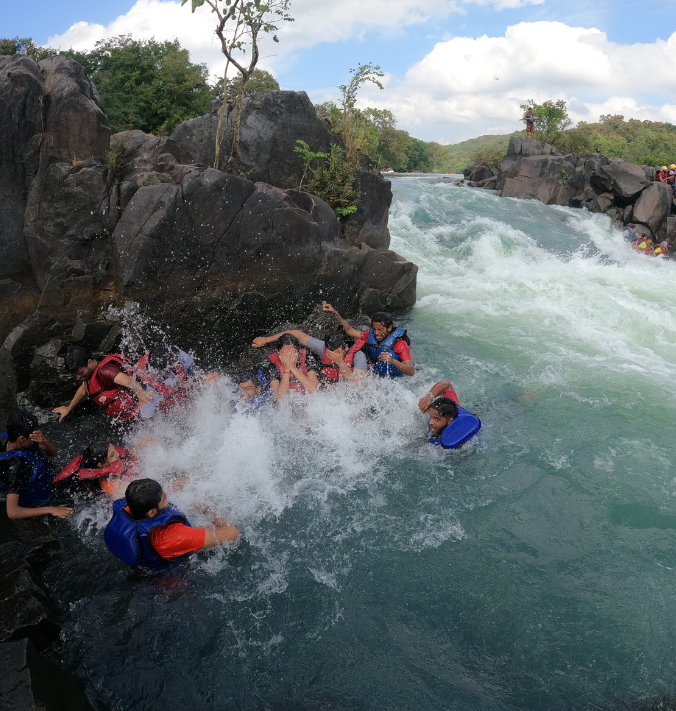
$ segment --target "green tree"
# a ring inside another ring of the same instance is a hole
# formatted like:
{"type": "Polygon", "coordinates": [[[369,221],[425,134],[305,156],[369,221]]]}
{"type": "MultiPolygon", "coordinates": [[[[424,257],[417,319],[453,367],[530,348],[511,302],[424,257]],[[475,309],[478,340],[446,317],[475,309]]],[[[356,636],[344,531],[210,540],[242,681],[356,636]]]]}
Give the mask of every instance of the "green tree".
{"type": "MultiPolygon", "coordinates": [[[[247,83],[244,92],[245,96],[251,95],[255,93],[267,93],[280,90],[280,85],[271,73],[260,69],[255,69],[251,77],[247,83]]],[[[241,76],[239,75],[227,82],[228,90],[228,96],[238,96],[242,82],[241,76]]],[[[219,89],[219,95],[214,98],[222,99],[222,85],[219,89]]]]}
{"type": "Polygon", "coordinates": [[[571,126],[572,122],[568,116],[565,100],[560,100],[553,102],[548,100],[540,104],[531,101],[519,107],[525,112],[531,107],[536,119],[535,128],[535,135],[537,140],[543,140],[549,143],[553,143],[561,132],[571,126]]]}
{"type": "Polygon", "coordinates": [[[0,38],[0,56],[25,55],[29,56],[37,62],[56,54],[56,50],[41,47],[35,44],[31,38],[19,38],[18,36],[14,38],[0,38]]]}
{"type": "MultiPolygon", "coordinates": [[[[221,43],[221,50],[226,59],[226,64],[223,81],[223,101],[219,115],[215,141],[215,168],[219,165],[222,120],[228,96],[228,71],[232,65],[239,73],[241,83],[236,98],[232,143],[229,158],[225,167],[226,172],[233,170],[238,152],[242,107],[247,85],[251,79],[259,61],[259,42],[266,34],[270,34],[275,42],[279,41],[276,33],[279,29],[278,23],[283,21],[294,22],[288,12],[292,0],[191,0],[192,12],[206,3],[218,19],[215,32],[221,43]],[[240,62],[235,56],[236,52],[249,53],[249,62],[240,62]]],[[[182,6],[189,0],[182,0],[182,6]]]]}

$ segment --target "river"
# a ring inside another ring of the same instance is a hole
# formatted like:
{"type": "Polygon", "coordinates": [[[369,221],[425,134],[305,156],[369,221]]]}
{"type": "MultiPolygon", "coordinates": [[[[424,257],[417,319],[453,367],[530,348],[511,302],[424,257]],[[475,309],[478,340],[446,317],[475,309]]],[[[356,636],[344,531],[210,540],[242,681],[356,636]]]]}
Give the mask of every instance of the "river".
{"type": "MultiPolygon", "coordinates": [[[[406,382],[370,382],[364,391],[345,387],[253,415],[231,409],[233,385],[221,379],[179,419],[160,418],[134,435],[134,443],[150,436],[157,442],[141,450],[149,475],[164,480],[188,474],[191,482],[171,497],[197,525],[205,520],[191,506],[206,499],[233,518],[244,538],[234,550],[199,560],[171,575],[150,579],[131,575],[105,551],[100,533],[109,511],[85,506],[70,523],[57,523],[64,539],[64,565],[49,581],[63,602],[67,632],[54,654],[85,682],[102,710],[186,709],[365,710],[524,710],[601,708],[676,689],[676,486],[672,424],[676,370],[676,263],[634,254],[604,215],[497,197],[491,192],[456,187],[447,176],[394,177],[390,225],[393,249],[420,266],[417,305],[397,322],[408,329],[418,373],[406,382]],[[425,425],[416,400],[443,376],[451,378],[462,404],[482,418],[481,437],[459,452],[444,452],[425,444],[425,425]]],[[[67,447],[93,431],[84,417],[74,424],[67,447]]]]}

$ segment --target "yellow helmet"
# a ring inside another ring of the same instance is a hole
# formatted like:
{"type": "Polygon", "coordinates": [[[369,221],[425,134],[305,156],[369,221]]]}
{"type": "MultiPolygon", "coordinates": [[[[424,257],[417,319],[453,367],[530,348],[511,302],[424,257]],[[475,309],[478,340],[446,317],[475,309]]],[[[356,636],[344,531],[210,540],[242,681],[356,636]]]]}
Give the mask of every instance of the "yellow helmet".
{"type": "Polygon", "coordinates": [[[662,166],[660,169],[660,170],[665,171],[667,170],[667,166],[662,166]]]}
{"type": "Polygon", "coordinates": [[[673,170],[676,169],[676,164],[672,164],[668,167],[673,170]]]}

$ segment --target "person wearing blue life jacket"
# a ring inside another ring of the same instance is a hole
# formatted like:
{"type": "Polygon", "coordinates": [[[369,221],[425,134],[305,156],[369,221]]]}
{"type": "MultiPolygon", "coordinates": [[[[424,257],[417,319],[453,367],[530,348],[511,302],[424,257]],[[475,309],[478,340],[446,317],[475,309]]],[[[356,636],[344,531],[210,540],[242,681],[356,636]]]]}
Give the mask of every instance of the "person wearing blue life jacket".
{"type": "Polygon", "coordinates": [[[270,379],[262,367],[257,367],[243,370],[239,373],[238,378],[239,382],[238,391],[239,397],[248,405],[253,409],[256,410],[264,404],[274,398],[274,393],[270,386],[270,379]]]}
{"type": "Polygon", "coordinates": [[[419,407],[423,414],[427,414],[430,434],[429,443],[448,449],[457,449],[479,432],[481,425],[480,420],[470,412],[460,407],[457,395],[450,381],[443,380],[433,386],[427,394],[419,400],[419,407]]]}
{"type": "Polygon", "coordinates": [[[54,457],[57,453],[56,447],[38,428],[38,422],[34,415],[24,410],[16,410],[8,417],[5,433],[0,434],[0,492],[5,494],[7,515],[11,519],[20,519],[48,515],[52,515],[63,518],[71,513],[72,507],[52,505],[54,471],[48,457],[54,457]]]}
{"type": "MultiPolygon", "coordinates": [[[[110,552],[128,565],[158,568],[186,557],[194,552],[208,549],[227,542],[232,542],[240,538],[237,529],[223,518],[213,515],[213,528],[193,528],[181,511],[168,503],[166,492],[159,483],[151,479],[140,479],[132,482],[126,487],[125,498],[113,502],[113,515],[104,532],[104,541],[110,552]]],[[[201,512],[208,513],[207,507],[202,507],[201,512]]]]}
{"type": "Polygon", "coordinates": [[[348,336],[366,342],[364,347],[370,370],[373,374],[383,377],[397,378],[404,375],[412,376],[416,373],[409,347],[410,341],[404,328],[395,328],[391,316],[385,312],[376,312],[371,318],[371,329],[363,332],[353,328],[330,304],[323,304],[323,311],[332,313],[337,317],[348,336]]]}

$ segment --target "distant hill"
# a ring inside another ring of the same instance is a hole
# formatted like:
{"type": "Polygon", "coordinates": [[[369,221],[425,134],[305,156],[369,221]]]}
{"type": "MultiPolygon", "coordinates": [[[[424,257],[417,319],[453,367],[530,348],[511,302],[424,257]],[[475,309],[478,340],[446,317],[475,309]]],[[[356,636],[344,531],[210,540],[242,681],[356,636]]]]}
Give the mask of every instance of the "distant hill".
{"type": "Polygon", "coordinates": [[[472,158],[476,153],[492,152],[498,150],[506,154],[511,135],[521,135],[526,131],[517,131],[511,134],[499,135],[486,135],[471,139],[455,144],[444,146],[448,157],[446,170],[438,166],[442,172],[451,172],[460,173],[469,165],[473,162],[472,158]]]}

